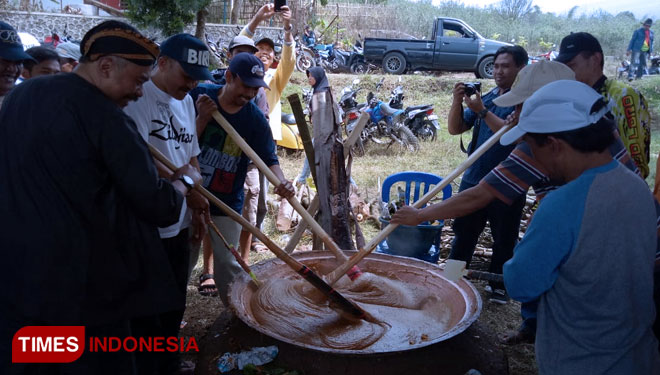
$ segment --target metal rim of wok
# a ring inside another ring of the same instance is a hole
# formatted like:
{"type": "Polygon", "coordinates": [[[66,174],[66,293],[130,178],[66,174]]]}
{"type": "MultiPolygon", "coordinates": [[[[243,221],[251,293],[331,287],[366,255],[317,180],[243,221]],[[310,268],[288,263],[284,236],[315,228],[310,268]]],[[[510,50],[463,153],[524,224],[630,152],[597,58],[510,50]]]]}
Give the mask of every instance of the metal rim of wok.
{"type": "MultiPolygon", "coordinates": [[[[367,348],[360,350],[344,350],[305,344],[271,331],[257,322],[247,311],[243,302],[246,297],[246,290],[254,291],[255,287],[248,275],[243,274],[238,275],[228,290],[230,307],[239,319],[251,328],[267,336],[295,346],[326,353],[356,355],[380,355],[418,349],[449,339],[463,332],[479,318],[482,308],[482,300],[477,290],[467,279],[463,278],[456,282],[450,281],[443,276],[443,271],[438,265],[411,258],[378,253],[372,253],[360,263],[361,268],[368,271],[368,265],[372,262],[376,264],[381,263],[395,264],[399,267],[411,267],[428,272],[435,277],[439,278],[456,292],[461,295],[465,304],[465,312],[458,322],[438,337],[425,341],[399,348],[385,351],[371,351],[367,348]]],[[[274,258],[257,263],[252,266],[252,270],[262,281],[268,278],[270,270],[286,267],[280,260],[274,258]]],[[[328,251],[312,251],[292,254],[292,256],[302,262],[331,260],[332,264],[336,264],[333,254],[328,251]]],[[[355,252],[346,251],[347,256],[352,256],[355,252]]],[[[294,275],[292,270],[290,275],[294,275]]]]}

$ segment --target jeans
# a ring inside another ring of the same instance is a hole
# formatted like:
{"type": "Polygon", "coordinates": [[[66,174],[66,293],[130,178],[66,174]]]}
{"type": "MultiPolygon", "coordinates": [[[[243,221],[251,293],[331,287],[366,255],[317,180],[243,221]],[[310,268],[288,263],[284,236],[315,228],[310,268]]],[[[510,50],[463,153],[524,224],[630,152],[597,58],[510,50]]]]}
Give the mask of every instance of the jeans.
{"type": "Polygon", "coordinates": [[[633,73],[635,73],[635,78],[640,79],[644,73],[647,66],[646,60],[649,53],[640,51],[633,51],[631,58],[631,68],[629,72],[628,78],[632,78],[633,73]]]}
{"type": "MultiPolygon", "coordinates": [[[[494,243],[492,248],[493,254],[488,272],[501,274],[504,263],[512,257],[514,248],[518,239],[520,222],[525,201],[525,196],[520,196],[510,206],[499,200],[495,200],[485,207],[477,211],[454,220],[453,228],[455,236],[449,258],[464,261],[469,265],[480,235],[485,227],[487,221],[489,222],[494,243]]],[[[463,181],[460,186],[459,191],[465,190],[475,185],[463,181]]],[[[490,282],[491,288],[504,289],[503,283],[490,282]]]]}

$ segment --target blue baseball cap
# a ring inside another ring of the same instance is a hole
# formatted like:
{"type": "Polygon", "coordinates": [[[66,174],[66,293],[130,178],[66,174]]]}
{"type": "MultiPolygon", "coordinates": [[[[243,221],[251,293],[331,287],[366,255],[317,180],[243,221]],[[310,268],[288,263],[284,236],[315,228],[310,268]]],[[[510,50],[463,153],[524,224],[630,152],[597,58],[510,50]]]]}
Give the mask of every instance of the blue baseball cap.
{"type": "Polygon", "coordinates": [[[0,21],[0,58],[11,61],[16,61],[31,60],[36,62],[36,60],[25,52],[19,35],[13,27],[6,22],[0,21]]]}
{"type": "Polygon", "coordinates": [[[264,80],[264,66],[260,59],[253,54],[252,53],[242,52],[233,57],[228,68],[231,73],[238,76],[245,85],[251,87],[260,87],[269,88],[269,87],[264,80]]]}
{"type": "Polygon", "coordinates": [[[169,57],[179,62],[185,73],[196,80],[212,80],[213,78],[208,68],[209,64],[210,54],[206,45],[200,40],[189,34],[182,33],[170,37],[163,42],[160,46],[160,55],[169,57]]]}

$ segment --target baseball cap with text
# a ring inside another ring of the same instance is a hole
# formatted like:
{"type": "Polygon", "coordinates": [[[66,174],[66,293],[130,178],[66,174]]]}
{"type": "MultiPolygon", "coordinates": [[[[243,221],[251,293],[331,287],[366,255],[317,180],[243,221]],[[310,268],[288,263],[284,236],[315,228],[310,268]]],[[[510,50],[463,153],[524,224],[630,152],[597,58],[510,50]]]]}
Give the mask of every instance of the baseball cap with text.
{"type": "Polygon", "coordinates": [[[610,110],[610,104],[591,114],[591,110],[596,102],[603,100],[603,96],[587,85],[576,80],[560,80],[549,83],[538,90],[525,101],[518,124],[504,134],[500,140],[501,145],[510,145],[527,133],[556,133],[574,130],[588,126],[597,122],[610,110]]]}
{"type": "Polygon", "coordinates": [[[260,59],[253,54],[245,52],[242,52],[233,57],[231,61],[228,69],[233,75],[237,75],[244,84],[249,87],[260,87],[269,88],[269,87],[264,80],[264,66],[260,59]]]}
{"type": "Polygon", "coordinates": [[[559,80],[575,80],[575,74],[569,67],[564,64],[555,61],[539,60],[541,61],[526,66],[519,71],[513,84],[511,90],[493,100],[493,103],[500,107],[510,107],[522,103],[534,93],[538,89],[551,82],[559,80]]]}
{"type": "Polygon", "coordinates": [[[160,52],[162,56],[167,56],[179,62],[185,73],[196,80],[212,80],[213,78],[208,68],[209,64],[210,54],[205,44],[200,40],[189,34],[182,33],[173,36],[165,40],[160,46],[160,52]]]}
{"type": "Polygon", "coordinates": [[[566,63],[572,60],[577,55],[582,52],[588,51],[589,52],[598,52],[603,53],[602,47],[596,38],[592,35],[586,32],[575,32],[577,33],[572,33],[562,39],[560,46],[560,50],[556,60],[562,63],[566,63]]]}
{"type": "Polygon", "coordinates": [[[14,28],[6,22],[0,21],[0,58],[12,61],[34,60],[34,58],[26,53],[25,52],[20,37],[14,28]]]}

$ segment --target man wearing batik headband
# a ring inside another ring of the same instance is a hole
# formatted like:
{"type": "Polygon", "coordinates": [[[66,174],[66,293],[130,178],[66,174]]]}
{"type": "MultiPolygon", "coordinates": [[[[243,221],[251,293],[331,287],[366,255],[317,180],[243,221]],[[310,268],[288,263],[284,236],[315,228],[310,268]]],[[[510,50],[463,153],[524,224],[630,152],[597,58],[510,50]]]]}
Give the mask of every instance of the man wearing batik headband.
{"type": "MultiPolygon", "coordinates": [[[[84,326],[86,337],[123,337],[136,335],[130,328],[130,320],[140,317],[151,316],[180,308],[181,300],[156,227],[172,225],[178,221],[183,198],[191,188],[179,178],[198,183],[201,175],[187,163],[176,171],[171,179],[159,178],[146,144],[140,137],[134,122],[121,110],[128,102],[142,96],[142,87],[158,54],[158,47],[132,27],[122,22],[108,21],[93,28],[84,37],[81,44],[82,60],[75,73],[54,75],[24,82],[10,93],[0,114],[0,175],[6,176],[0,196],[0,210],[6,217],[0,230],[0,255],[4,261],[0,281],[6,288],[0,288],[0,355],[2,359],[0,373],[134,374],[136,360],[130,352],[107,353],[85,351],[79,360],[69,364],[13,364],[11,370],[4,368],[9,365],[11,337],[23,326],[84,326]]],[[[138,370],[142,371],[144,362],[137,361],[138,370]]]]}

